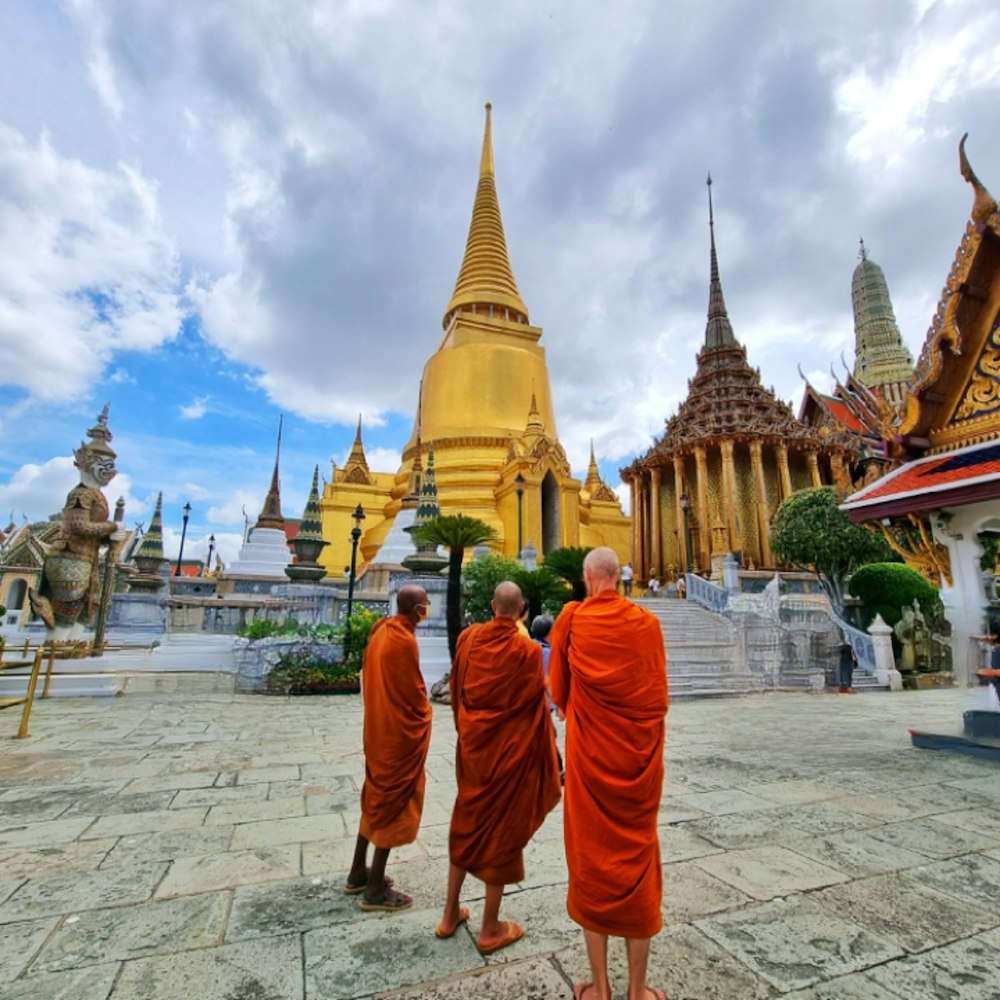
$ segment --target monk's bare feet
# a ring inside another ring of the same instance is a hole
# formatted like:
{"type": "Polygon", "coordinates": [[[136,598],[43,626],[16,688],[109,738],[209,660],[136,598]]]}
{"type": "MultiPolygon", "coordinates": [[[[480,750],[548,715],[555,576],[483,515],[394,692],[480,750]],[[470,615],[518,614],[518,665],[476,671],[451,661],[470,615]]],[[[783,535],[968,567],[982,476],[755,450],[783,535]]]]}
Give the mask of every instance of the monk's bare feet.
{"type": "Polygon", "coordinates": [[[495,931],[487,934],[482,930],[477,943],[478,950],[484,955],[491,954],[518,941],[524,934],[524,928],[513,922],[499,922],[495,931]]]}
{"type": "Polygon", "coordinates": [[[470,913],[466,907],[460,907],[456,913],[450,913],[446,912],[441,921],[435,930],[435,936],[440,939],[444,939],[451,938],[455,933],[459,927],[469,919],[470,913]]]}
{"type": "Polygon", "coordinates": [[[574,988],[574,1000],[610,1000],[610,994],[601,994],[593,982],[585,982],[576,985],[574,988]]]}
{"type": "Polygon", "coordinates": [[[367,911],[383,911],[392,912],[409,908],[413,902],[412,897],[387,887],[378,895],[370,895],[367,891],[363,894],[360,904],[361,909],[367,911]]]}

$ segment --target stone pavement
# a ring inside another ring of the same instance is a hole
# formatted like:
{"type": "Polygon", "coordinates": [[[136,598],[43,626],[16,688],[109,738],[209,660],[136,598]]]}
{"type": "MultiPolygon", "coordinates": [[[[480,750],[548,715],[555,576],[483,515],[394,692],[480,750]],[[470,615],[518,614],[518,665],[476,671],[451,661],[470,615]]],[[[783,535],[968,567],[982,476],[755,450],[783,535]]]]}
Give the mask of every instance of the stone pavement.
{"type": "MultiPolygon", "coordinates": [[[[410,1000],[568,1000],[587,970],[581,932],[566,916],[561,808],[554,811],[526,853],[527,881],[509,889],[502,914],[528,928],[524,940],[484,960],[466,927],[448,942],[433,938],[444,895],[449,814],[454,792],[452,724],[449,709],[437,706],[420,840],[392,855],[391,872],[416,901],[412,910],[394,915],[365,914],[341,889],[354,845],[363,768],[359,697],[285,699],[209,693],[189,697],[150,693],[106,699],[37,702],[29,741],[14,741],[17,719],[0,714],[0,998],[46,1000],[266,1000],[389,997],[410,1000]]],[[[653,943],[649,980],[675,1000],[769,998],[999,998],[1000,983],[1000,769],[994,764],[911,748],[907,727],[957,731],[970,694],[945,690],[859,696],[784,694],[675,704],[668,717],[667,780],[662,808],[665,929],[653,943]]],[[[615,996],[624,996],[624,948],[613,942],[615,996]]],[[[482,914],[481,884],[467,881],[474,923],[482,914]]]]}

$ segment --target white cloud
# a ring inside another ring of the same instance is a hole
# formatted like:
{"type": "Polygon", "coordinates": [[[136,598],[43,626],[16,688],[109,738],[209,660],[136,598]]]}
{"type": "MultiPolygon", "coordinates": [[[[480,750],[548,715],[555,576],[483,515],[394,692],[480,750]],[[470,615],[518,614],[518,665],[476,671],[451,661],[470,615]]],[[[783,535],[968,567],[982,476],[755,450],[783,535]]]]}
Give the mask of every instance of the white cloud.
{"type": "Polygon", "coordinates": [[[211,397],[207,395],[200,397],[196,397],[190,404],[180,407],[179,411],[182,418],[188,420],[194,420],[202,418],[207,411],[207,404],[211,397]]]}

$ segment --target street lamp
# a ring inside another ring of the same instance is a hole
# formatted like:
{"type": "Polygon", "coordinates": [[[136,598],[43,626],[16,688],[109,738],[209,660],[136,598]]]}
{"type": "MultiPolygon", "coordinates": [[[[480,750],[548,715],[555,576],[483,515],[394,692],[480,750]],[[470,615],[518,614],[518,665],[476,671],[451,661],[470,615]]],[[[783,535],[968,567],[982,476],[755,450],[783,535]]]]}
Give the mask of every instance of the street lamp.
{"type": "Polygon", "coordinates": [[[208,555],[204,575],[209,575],[211,571],[211,562],[216,543],[216,539],[213,533],[209,538],[209,544],[208,555]]]}
{"type": "Polygon", "coordinates": [[[517,498],[517,558],[520,558],[523,545],[522,538],[523,516],[523,498],[526,481],[520,471],[514,479],[517,498]]]}
{"type": "Polygon", "coordinates": [[[366,518],[362,507],[359,503],[352,515],[355,525],[351,532],[352,549],[350,566],[347,611],[348,623],[352,612],[353,600],[356,572],[356,561],[358,544],[362,535],[361,522],[366,518]]]}
{"type": "Polygon", "coordinates": [[[181,570],[186,533],[189,517],[192,509],[190,503],[186,502],[183,508],[183,519],[182,534],[179,553],[175,571],[175,576],[181,576],[181,570]]]}
{"type": "Polygon", "coordinates": [[[690,501],[687,493],[682,493],[679,498],[679,502],[684,515],[684,526],[686,558],[685,572],[689,575],[692,571],[692,553],[691,538],[689,520],[690,501]]]}

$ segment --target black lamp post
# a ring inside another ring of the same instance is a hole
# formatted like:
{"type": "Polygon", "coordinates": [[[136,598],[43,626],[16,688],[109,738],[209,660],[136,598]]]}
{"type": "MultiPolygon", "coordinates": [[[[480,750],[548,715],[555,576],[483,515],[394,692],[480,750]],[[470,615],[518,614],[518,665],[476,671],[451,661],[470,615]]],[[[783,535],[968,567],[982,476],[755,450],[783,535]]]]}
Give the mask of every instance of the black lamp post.
{"type": "Polygon", "coordinates": [[[519,558],[523,547],[522,533],[523,521],[523,498],[526,481],[520,471],[514,479],[517,498],[517,558],[519,558]]]}
{"type": "Polygon", "coordinates": [[[687,493],[682,493],[679,498],[680,505],[683,512],[684,520],[686,563],[685,571],[687,575],[692,572],[692,551],[689,518],[690,501],[687,493]]]}
{"type": "Polygon", "coordinates": [[[192,509],[190,503],[188,501],[183,508],[183,519],[182,534],[179,553],[175,571],[175,576],[181,576],[181,571],[186,533],[189,517],[192,509]]]}
{"type": "Polygon", "coordinates": [[[213,533],[209,538],[209,544],[208,555],[205,570],[205,575],[208,575],[211,571],[211,562],[216,543],[216,539],[213,533]]]}
{"type": "Polygon", "coordinates": [[[351,619],[354,589],[356,572],[356,561],[358,544],[362,535],[361,522],[366,518],[362,507],[359,503],[352,515],[355,525],[351,532],[352,548],[349,581],[347,612],[347,619],[351,619]]]}

